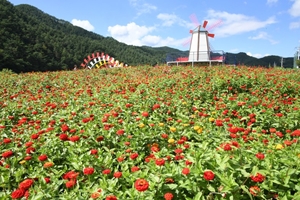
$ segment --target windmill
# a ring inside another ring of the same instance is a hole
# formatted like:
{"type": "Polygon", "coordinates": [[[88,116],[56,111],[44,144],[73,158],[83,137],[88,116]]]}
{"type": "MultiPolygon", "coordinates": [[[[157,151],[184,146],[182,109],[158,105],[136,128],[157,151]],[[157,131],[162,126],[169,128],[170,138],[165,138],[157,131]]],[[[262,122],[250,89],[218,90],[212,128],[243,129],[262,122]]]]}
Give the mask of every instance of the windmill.
{"type": "Polygon", "coordinates": [[[190,17],[190,18],[195,26],[194,30],[190,30],[191,38],[187,41],[186,41],[182,44],[185,45],[190,44],[189,54],[188,57],[177,57],[175,61],[171,61],[169,58],[166,64],[171,66],[174,65],[190,65],[194,66],[194,64],[201,65],[205,64],[209,64],[210,67],[212,63],[215,64],[221,64],[225,63],[226,56],[223,50],[212,50],[210,45],[209,42],[208,38],[214,38],[215,34],[209,32],[211,29],[219,25],[219,24],[223,22],[220,20],[215,23],[209,27],[207,29],[208,22],[206,19],[201,26],[199,23],[194,13],[190,17]]]}
{"type": "Polygon", "coordinates": [[[209,61],[210,59],[210,53],[211,49],[210,47],[208,38],[214,38],[215,34],[211,33],[208,32],[208,31],[221,23],[221,19],[216,23],[207,29],[206,28],[209,22],[205,20],[202,25],[202,26],[199,24],[197,19],[195,15],[191,15],[190,17],[192,21],[196,27],[194,30],[190,30],[191,36],[190,43],[190,47],[188,61],[209,61]]]}

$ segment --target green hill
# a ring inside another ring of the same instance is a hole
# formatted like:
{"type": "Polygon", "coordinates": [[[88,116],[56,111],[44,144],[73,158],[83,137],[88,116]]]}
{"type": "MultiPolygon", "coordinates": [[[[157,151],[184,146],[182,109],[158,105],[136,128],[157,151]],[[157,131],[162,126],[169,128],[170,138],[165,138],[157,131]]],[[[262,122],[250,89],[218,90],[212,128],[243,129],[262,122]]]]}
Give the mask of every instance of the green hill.
{"type": "MultiPolygon", "coordinates": [[[[7,68],[17,72],[44,71],[51,71],[72,69],[75,64],[79,66],[83,59],[94,52],[103,52],[121,61],[133,66],[146,64],[151,65],[165,63],[167,59],[174,59],[180,56],[187,56],[189,52],[167,47],[151,47],[145,46],[139,47],[122,43],[111,37],[105,37],[73,25],[65,20],[55,18],[30,5],[24,4],[15,6],[6,0],[0,0],[0,69],[7,68]]],[[[236,60],[247,65],[258,65],[267,66],[274,63],[274,60],[279,61],[280,57],[274,58],[265,58],[259,59],[248,56],[244,53],[236,54],[228,54],[228,63],[234,63],[236,60]]],[[[287,65],[289,60],[293,58],[286,58],[287,65]]]]}
{"type": "MultiPolygon", "coordinates": [[[[230,53],[226,53],[226,62],[229,64],[243,64],[249,66],[266,66],[266,67],[270,66],[274,66],[274,64],[277,66],[281,66],[281,57],[272,55],[273,56],[267,56],[262,58],[258,58],[252,57],[250,56],[245,53],[240,53],[236,54],[230,53]]],[[[283,67],[286,68],[292,68],[293,66],[293,57],[289,57],[287,58],[283,58],[283,67]]]]}

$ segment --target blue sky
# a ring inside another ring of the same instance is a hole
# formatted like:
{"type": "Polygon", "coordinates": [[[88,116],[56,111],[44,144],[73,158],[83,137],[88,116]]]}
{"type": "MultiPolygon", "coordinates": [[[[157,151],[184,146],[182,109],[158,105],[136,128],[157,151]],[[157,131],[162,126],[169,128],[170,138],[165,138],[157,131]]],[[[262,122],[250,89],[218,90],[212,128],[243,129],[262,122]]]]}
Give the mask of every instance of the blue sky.
{"type": "Polygon", "coordinates": [[[59,0],[9,0],[13,5],[24,4],[29,4],[59,19],[63,19],[88,30],[104,36],[110,36],[121,42],[132,45],[140,46],[144,45],[157,47],[162,46],[167,46],[176,48],[182,50],[188,50],[190,46],[186,44],[190,37],[189,29],[195,29],[195,17],[192,21],[191,15],[195,16],[200,24],[207,19],[209,32],[216,34],[214,39],[210,39],[210,45],[215,50],[220,50],[233,53],[244,52],[255,57],[263,57],[267,55],[276,55],[284,57],[292,57],[296,51],[296,47],[300,47],[300,0],[190,0],[186,1],[178,0],[121,0],[99,1],[59,0]],[[215,24],[219,24],[213,28],[209,28],[215,24]]]}

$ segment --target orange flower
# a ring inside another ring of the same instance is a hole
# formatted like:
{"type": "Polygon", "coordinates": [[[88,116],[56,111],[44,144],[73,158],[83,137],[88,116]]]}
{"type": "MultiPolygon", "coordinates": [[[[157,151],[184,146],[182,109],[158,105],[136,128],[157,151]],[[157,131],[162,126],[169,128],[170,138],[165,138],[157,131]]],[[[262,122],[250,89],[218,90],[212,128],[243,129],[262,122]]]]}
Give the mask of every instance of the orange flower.
{"type": "Polygon", "coordinates": [[[252,186],[252,188],[251,186],[249,190],[250,192],[253,196],[258,196],[256,195],[260,192],[260,188],[257,186],[252,186]]]}
{"type": "Polygon", "coordinates": [[[44,168],[49,168],[53,166],[55,164],[52,162],[45,162],[44,164],[44,168]]]}

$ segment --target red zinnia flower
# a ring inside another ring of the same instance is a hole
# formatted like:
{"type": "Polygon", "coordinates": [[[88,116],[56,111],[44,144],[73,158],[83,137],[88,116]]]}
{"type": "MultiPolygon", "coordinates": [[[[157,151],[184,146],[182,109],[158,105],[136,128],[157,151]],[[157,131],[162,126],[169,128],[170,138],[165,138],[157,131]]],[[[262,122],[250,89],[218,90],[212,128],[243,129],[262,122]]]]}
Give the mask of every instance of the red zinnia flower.
{"type": "Polygon", "coordinates": [[[284,143],[286,146],[291,146],[293,143],[293,141],[287,140],[285,140],[284,143]]]}
{"type": "Polygon", "coordinates": [[[104,174],[108,174],[112,171],[110,169],[106,169],[101,172],[104,174]]]}
{"type": "Polygon", "coordinates": [[[131,159],[133,160],[137,158],[138,157],[138,153],[132,153],[130,156],[131,159]]]}
{"type": "Polygon", "coordinates": [[[35,152],[35,148],[31,147],[28,147],[26,150],[27,155],[28,154],[31,154],[35,152]]]}
{"type": "Polygon", "coordinates": [[[251,181],[262,183],[264,181],[265,177],[266,176],[261,175],[263,174],[257,173],[254,177],[253,175],[249,177],[253,180],[251,181]]]}
{"type": "Polygon", "coordinates": [[[31,156],[27,156],[23,159],[26,160],[31,160],[33,158],[31,156]]]}
{"type": "Polygon", "coordinates": [[[43,154],[41,155],[37,158],[41,161],[45,161],[47,159],[47,155],[43,154]]]}
{"type": "Polygon", "coordinates": [[[60,140],[65,141],[69,139],[67,134],[60,134],[59,136],[60,140]]]}
{"type": "Polygon", "coordinates": [[[266,156],[262,153],[257,153],[256,156],[259,160],[263,160],[265,157],[266,156]]]}
{"type": "Polygon", "coordinates": [[[3,140],[3,144],[4,143],[6,144],[11,143],[11,139],[7,138],[4,138],[3,140]]]}
{"type": "Polygon", "coordinates": [[[179,148],[180,149],[176,149],[173,151],[177,154],[181,154],[183,151],[183,150],[179,148]]]}
{"type": "Polygon", "coordinates": [[[29,147],[33,145],[33,142],[29,141],[31,142],[26,142],[25,145],[27,147],[29,147]]]}
{"type": "Polygon", "coordinates": [[[104,140],[104,137],[102,136],[99,136],[95,139],[99,142],[104,140]]]}
{"type": "Polygon", "coordinates": [[[152,108],[154,110],[159,109],[160,108],[160,104],[154,104],[152,108]]]}
{"type": "Polygon", "coordinates": [[[148,189],[149,187],[149,183],[144,179],[139,179],[135,181],[134,185],[136,190],[140,191],[141,192],[142,192],[148,189]]]}
{"type": "Polygon", "coordinates": [[[93,155],[94,155],[98,153],[98,150],[94,149],[93,149],[89,152],[93,155]]]}
{"type": "Polygon", "coordinates": [[[187,166],[192,164],[194,163],[188,160],[186,160],[185,163],[187,166]]]}
{"type": "Polygon", "coordinates": [[[18,199],[23,197],[25,193],[25,190],[21,189],[18,189],[14,190],[11,194],[11,198],[14,199],[18,199]]]}
{"type": "Polygon", "coordinates": [[[154,154],[151,154],[145,158],[145,162],[149,163],[151,160],[155,160],[156,159],[154,154]]]}
{"type": "Polygon", "coordinates": [[[117,161],[120,162],[124,161],[124,157],[122,156],[121,156],[117,158],[117,161]]]}
{"type": "Polygon", "coordinates": [[[23,181],[19,184],[19,188],[25,190],[25,191],[29,189],[33,183],[34,182],[33,179],[27,179],[23,181]]]}
{"type": "Polygon", "coordinates": [[[61,127],[62,132],[65,132],[69,130],[69,129],[68,125],[64,124],[62,124],[61,127]]]}
{"type": "Polygon", "coordinates": [[[5,158],[11,157],[13,155],[13,151],[9,150],[7,151],[3,153],[2,152],[2,157],[5,158]]]}
{"type": "Polygon", "coordinates": [[[223,126],[223,121],[218,119],[216,120],[215,121],[216,126],[223,126]]]}
{"type": "Polygon", "coordinates": [[[91,194],[91,198],[94,199],[98,199],[96,198],[100,197],[101,193],[97,192],[95,192],[91,194]]]}
{"type": "Polygon", "coordinates": [[[119,130],[115,133],[118,135],[123,135],[125,131],[122,129],[119,130]]]}
{"type": "Polygon", "coordinates": [[[165,193],[164,197],[165,199],[166,200],[172,200],[174,196],[173,195],[172,193],[165,193]]]}
{"type": "Polygon", "coordinates": [[[105,200],[117,200],[117,197],[113,195],[108,195],[110,196],[107,196],[105,200]]]}
{"type": "Polygon", "coordinates": [[[137,166],[133,166],[131,169],[131,172],[135,172],[141,169],[137,166]]]}
{"type": "Polygon", "coordinates": [[[227,143],[227,144],[224,145],[223,148],[225,151],[229,151],[232,150],[231,145],[227,143]]]}
{"type": "Polygon", "coordinates": [[[66,185],[67,188],[71,188],[71,187],[75,186],[76,182],[76,179],[72,179],[72,180],[67,181],[65,185],[66,185]]]}
{"type": "Polygon", "coordinates": [[[122,172],[118,172],[120,171],[116,172],[115,172],[113,176],[116,178],[118,178],[122,177],[122,172]]]}
{"type": "Polygon", "coordinates": [[[203,175],[204,179],[208,181],[213,180],[215,176],[215,175],[212,171],[208,170],[209,171],[205,171],[203,175]]]}
{"type": "Polygon", "coordinates": [[[291,135],[292,136],[300,136],[300,129],[296,129],[298,130],[293,131],[291,135]]]}
{"type": "Polygon", "coordinates": [[[249,190],[250,192],[253,196],[258,196],[256,195],[260,192],[260,188],[257,186],[252,186],[252,188],[251,186],[249,190]]]}
{"type": "Polygon", "coordinates": [[[46,183],[50,183],[50,181],[51,181],[49,177],[45,177],[44,179],[46,183]]]}
{"type": "Polygon", "coordinates": [[[188,168],[183,168],[182,173],[184,175],[188,175],[190,173],[190,169],[188,168]]]}
{"type": "Polygon", "coordinates": [[[86,167],[88,168],[84,168],[83,172],[85,176],[86,175],[90,175],[94,173],[94,168],[90,167],[86,167]]]}
{"type": "Polygon", "coordinates": [[[39,134],[32,134],[31,137],[31,139],[37,139],[39,136],[39,134]]]}
{"type": "Polygon", "coordinates": [[[149,115],[149,113],[147,112],[143,112],[142,115],[144,117],[148,117],[149,115]]]}
{"type": "Polygon", "coordinates": [[[155,160],[156,165],[161,166],[163,166],[165,164],[165,160],[163,158],[159,158],[155,160]]]}
{"type": "Polygon", "coordinates": [[[160,150],[158,146],[152,146],[151,149],[152,152],[159,152],[160,150]]]}
{"type": "Polygon", "coordinates": [[[79,136],[75,135],[76,136],[71,136],[69,139],[70,141],[75,142],[79,140],[81,138],[79,136]]]}
{"type": "Polygon", "coordinates": [[[63,175],[63,179],[76,179],[79,173],[74,171],[70,171],[68,172],[63,175]]]}

